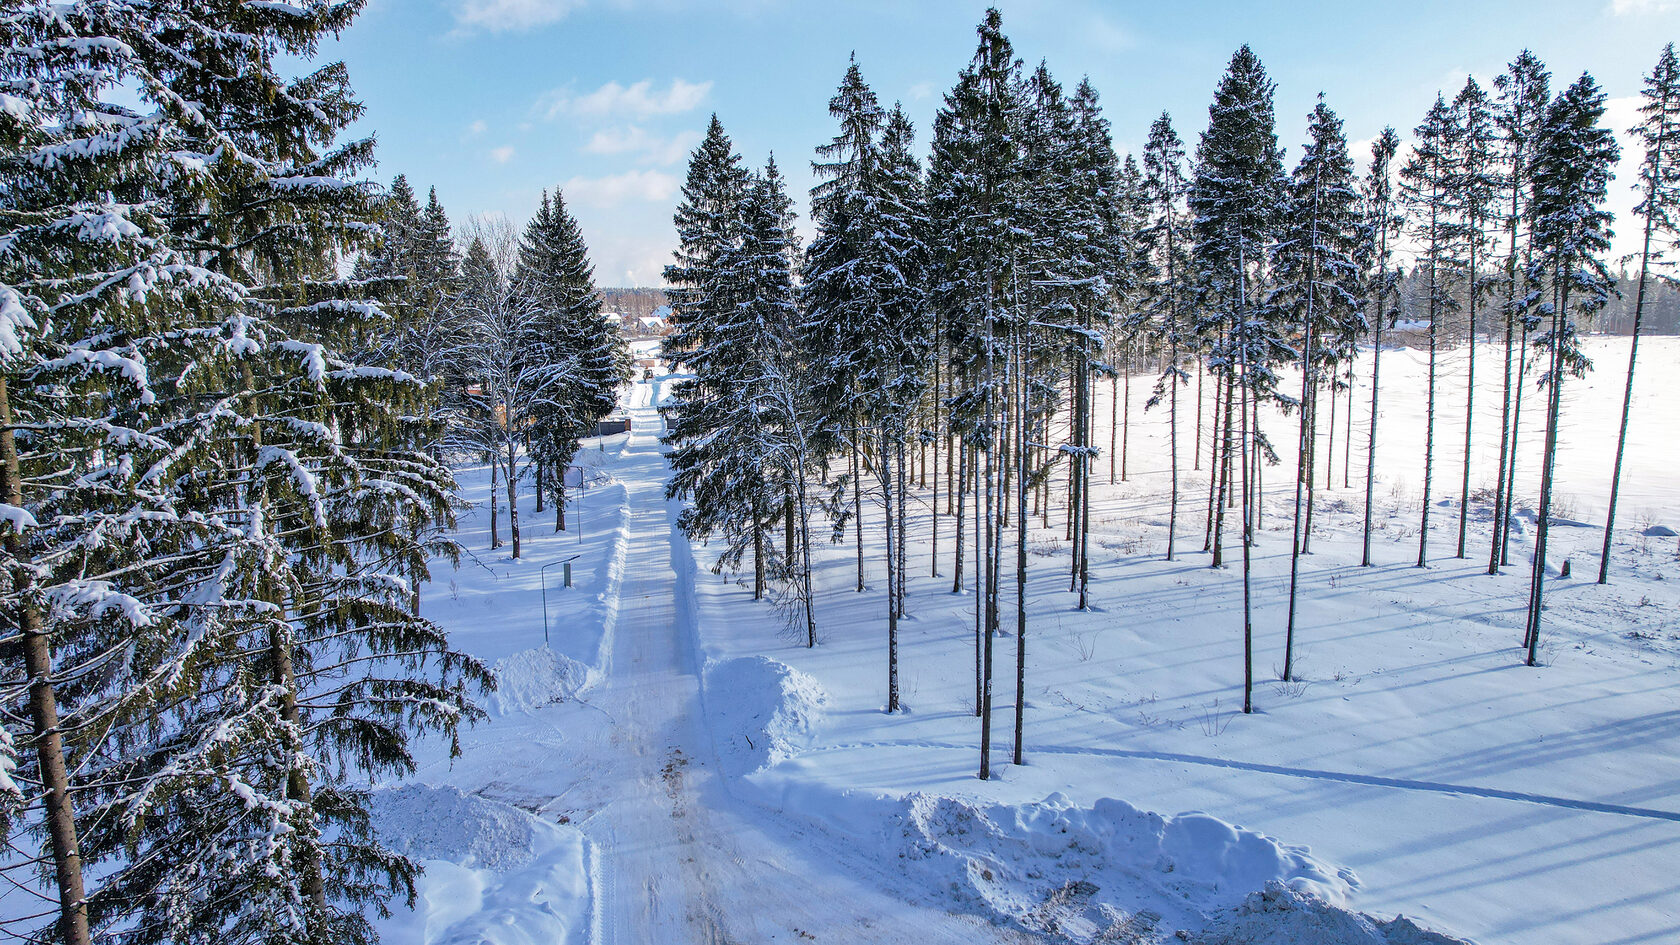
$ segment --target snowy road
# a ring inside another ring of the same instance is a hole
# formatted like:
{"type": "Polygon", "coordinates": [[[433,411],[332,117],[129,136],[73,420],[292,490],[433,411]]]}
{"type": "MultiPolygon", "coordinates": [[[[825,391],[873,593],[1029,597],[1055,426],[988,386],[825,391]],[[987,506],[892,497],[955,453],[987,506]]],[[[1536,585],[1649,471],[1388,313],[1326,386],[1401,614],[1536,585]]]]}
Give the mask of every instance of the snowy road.
{"type": "Polygon", "coordinates": [[[978,919],[915,906],[889,895],[887,873],[833,848],[833,838],[804,831],[732,796],[718,773],[703,711],[694,622],[693,557],[675,522],[681,506],[663,498],[667,467],[658,442],[659,414],[647,405],[633,410],[634,432],[627,446],[605,470],[627,485],[629,546],[612,646],[603,682],[590,696],[598,722],[551,756],[554,765],[589,770],[589,782],[577,788],[594,796],[594,813],[578,823],[595,846],[596,911],[592,940],[605,943],[914,942],[918,945],[1020,940],[1015,934],[978,919]]]}

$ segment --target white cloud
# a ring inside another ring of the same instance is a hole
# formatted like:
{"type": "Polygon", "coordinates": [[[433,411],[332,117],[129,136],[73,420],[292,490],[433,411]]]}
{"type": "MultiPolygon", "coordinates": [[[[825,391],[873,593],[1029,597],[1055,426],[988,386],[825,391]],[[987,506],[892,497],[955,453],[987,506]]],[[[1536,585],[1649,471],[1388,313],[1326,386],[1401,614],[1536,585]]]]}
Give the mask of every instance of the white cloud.
{"type": "Polygon", "coordinates": [[[638,154],[641,163],[659,166],[667,166],[685,159],[702,138],[700,133],[693,131],[683,131],[667,138],[649,133],[639,126],[625,126],[605,129],[595,132],[583,150],[596,154],[638,154]]]}
{"type": "Polygon", "coordinates": [[[487,121],[479,119],[472,122],[467,129],[470,136],[478,136],[484,134],[488,129],[487,121]]]}
{"type": "Polygon", "coordinates": [[[515,154],[515,149],[510,145],[493,148],[490,154],[491,158],[498,164],[505,164],[509,162],[515,154]]]}
{"type": "Polygon", "coordinates": [[[670,200],[677,192],[680,182],[675,176],[655,170],[632,170],[619,174],[596,178],[573,177],[564,183],[561,189],[567,201],[602,208],[610,208],[631,201],[644,201],[653,202],[670,200]]]}
{"type": "Polygon", "coordinates": [[[612,81],[591,92],[580,95],[568,89],[560,89],[549,93],[539,100],[538,109],[551,120],[562,115],[637,119],[658,115],[680,114],[694,109],[704,101],[712,88],[713,82],[692,83],[675,78],[667,89],[656,90],[651,79],[645,79],[628,86],[612,81]]]}
{"type": "Polygon", "coordinates": [[[1612,0],[1609,9],[1613,16],[1659,14],[1680,9],[1680,0],[1612,0]]]}
{"type": "Polygon", "coordinates": [[[930,81],[923,81],[914,84],[909,88],[908,93],[911,100],[918,101],[927,99],[931,97],[935,94],[936,88],[934,83],[930,81]]]}
{"type": "Polygon", "coordinates": [[[582,4],[582,0],[456,0],[455,17],[459,30],[467,32],[479,31],[496,32],[525,30],[556,23],[582,4]]]}

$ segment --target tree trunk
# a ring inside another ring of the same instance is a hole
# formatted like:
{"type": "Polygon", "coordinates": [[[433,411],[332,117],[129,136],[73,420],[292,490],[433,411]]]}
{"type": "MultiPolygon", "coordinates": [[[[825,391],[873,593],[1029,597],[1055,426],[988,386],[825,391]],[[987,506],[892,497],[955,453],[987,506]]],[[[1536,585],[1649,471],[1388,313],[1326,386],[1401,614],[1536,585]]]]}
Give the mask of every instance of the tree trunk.
{"type": "Polygon", "coordinates": [[[1315,393],[1313,345],[1314,341],[1313,278],[1309,263],[1306,318],[1304,324],[1301,366],[1302,371],[1296,483],[1295,488],[1285,654],[1282,677],[1285,682],[1292,680],[1292,663],[1298,595],[1299,561],[1304,545],[1302,530],[1305,492],[1310,488],[1313,470],[1310,460],[1311,442],[1315,432],[1311,402],[1315,393]]]}
{"type": "Polygon", "coordinates": [[[1193,451],[1193,471],[1200,471],[1200,447],[1202,440],[1202,422],[1205,397],[1203,386],[1204,370],[1199,352],[1196,357],[1197,376],[1196,413],[1196,439],[1193,451]]]}
{"type": "Polygon", "coordinates": [[[491,450],[490,457],[491,480],[490,487],[490,528],[491,550],[498,549],[501,545],[498,531],[499,519],[499,476],[500,462],[499,449],[491,450]]]}
{"type": "Polygon", "coordinates": [[[883,519],[886,544],[887,595],[888,601],[888,697],[886,711],[891,713],[899,710],[898,660],[897,656],[898,630],[897,578],[895,530],[892,448],[883,429],[880,440],[880,456],[884,509],[883,519]]]}
{"type": "MultiPolygon", "coordinates": [[[[1362,557],[1361,567],[1372,567],[1371,552],[1375,474],[1375,458],[1379,409],[1381,336],[1382,324],[1384,317],[1382,297],[1379,292],[1377,317],[1373,322],[1371,404],[1367,458],[1362,557]]],[[[1386,271],[1379,273],[1379,278],[1386,282],[1387,275],[1386,271]]]]}
{"type": "MultiPolygon", "coordinates": [[[[854,492],[853,501],[854,525],[856,544],[857,570],[856,591],[861,593],[865,590],[864,575],[864,555],[862,533],[861,479],[862,471],[857,440],[858,434],[854,429],[851,452],[852,473],[854,492]]],[[[854,418],[854,428],[858,426],[854,418]]]]}
{"type": "Polygon", "coordinates": [[[1347,403],[1344,413],[1344,489],[1351,489],[1351,449],[1354,403],[1355,358],[1350,358],[1346,375],[1347,403]]]}
{"type": "Polygon", "coordinates": [[[947,491],[947,500],[950,501],[950,491],[956,491],[954,558],[952,594],[962,593],[963,570],[964,532],[963,527],[968,503],[971,447],[964,441],[961,445],[958,478],[958,489],[947,491]]]}
{"type": "MultiPolygon", "coordinates": [[[[91,941],[77,824],[64,752],[52,662],[51,641],[30,593],[35,577],[29,568],[18,568],[11,577],[22,604],[17,617],[28,680],[31,732],[44,795],[42,799],[59,905],[59,931],[65,945],[88,945],[91,941]]],[[[21,466],[17,452],[6,376],[0,373],[0,479],[5,503],[20,509],[24,507],[21,466]]],[[[3,530],[6,556],[21,562],[27,554],[17,527],[3,530]]]]}
{"type": "Polygon", "coordinates": [[[1550,508],[1554,479],[1562,384],[1561,332],[1566,318],[1571,273],[1566,270],[1554,284],[1558,301],[1554,308],[1551,337],[1550,366],[1550,380],[1547,403],[1547,424],[1543,451],[1541,487],[1536,532],[1526,644],[1527,648],[1526,665],[1537,666],[1537,652],[1541,623],[1548,534],[1551,516],[1550,508]]]}
{"type": "MultiPolygon", "coordinates": [[[[1245,481],[1243,491],[1242,528],[1243,606],[1244,674],[1244,714],[1252,713],[1253,665],[1253,651],[1251,573],[1251,554],[1253,527],[1252,506],[1249,497],[1249,490],[1245,481]]],[[[1246,289],[1243,244],[1238,244],[1238,309],[1239,353],[1243,378],[1241,398],[1242,434],[1241,449],[1245,480],[1248,478],[1250,442],[1249,409],[1250,389],[1246,323],[1246,289]]]]}
{"type": "Polygon", "coordinates": [[[1468,301],[1469,357],[1467,370],[1466,423],[1461,488],[1460,511],[1456,557],[1463,560],[1466,556],[1467,521],[1472,449],[1472,434],[1475,385],[1476,319],[1477,305],[1476,276],[1476,254],[1473,242],[1470,251],[1470,289],[1468,301]]]}
{"type": "Polygon", "coordinates": [[[1429,346],[1426,407],[1426,434],[1421,516],[1419,540],[1419,552],[1416,566],[1422,568],[1426,566],[1431,494],[1434,439],[1437,367],[1438,303],[1439,305],[1435,260],[1435,251],[1432,246],[1429,267],[1429,327],[1428,332],[1429,346]]]}
{"type": "MultiPolygon", "coordinates": [[[[1232,414],[1237,406],[1234,402],[1235,387],[1234,371],[1227,367],[1225,383],[1225,401],[1223,438],[1225,442],[1216,465],[1221,467],[1215,505],[1211,568],[1223,567],[1223,528],[1228,497],[1231,493],[1231,461],[1233,426],[1232,414]]],[[[1247,425],[1246,398],[1242,409],[1245,437],[1247,425]]],[[[1244,472],[1246,479],[1247,455],[1245,442],[1243,453],[1244,472]]]]}
{"type": "MultiPolygon", "coordinates": [[[[1511,432],[1509,466],[1507,470],[1506,493],[1506,515],[1503,521],[1508,525],[1511,510],[1514,506],[1518,464],[1521,412],[1528,360],[1529,336],[1531,332],[1525,319],[1519,336],[1517,374],[1511,413],[1511,432]]],[[[1510,566],[1508,530],[1502,529],[1503,535],[1500,545],[1500,566],[1510,566]]]]}
{"type": "Polygon", "coordinates": [[[1174,560],[1177,515],[1179,504],[1178,394],[1178,353],[1176,335],[1170,345],[1169,381],[1170,388],[1169,411],[1170,493],[1169,530],[1166,554],[1166,560],[1170,562],[1174,560]]]}
{"type": "Polygon", "coordinates": [[[517,444],[510,442],[507,447],[507,465],[504,477],[506,487],[509,517],[509,533],[512,550],[512,557],[516,560],[521,557],[521,546],[517,506],[517,458],[517,444]]]}
{"type": "Polygon", "coordinates": [[[1126,363],[1123,370],[1122,421],[1120,476],[1122,482],[1127,481],[1128,477],[1129,431],[1130,381],[1130,361],[1129,348],[1126,352],[1126,363]]]}
{"type": "MultiPolygon", "coordinates": [[[[1018,394],[1016,456],[1016,625],[1016,679],[1013,760],[1014,765],[1024,765],[1023,747],[1025,660],[1027,556],[1027,535],[1029,524],[1027,502],[1027,426],[1028,406],[1025,357],[1026,339],[1021,337],[1016,344],[1014,379],[1018,394]]],[[[1081,414],[1083,410],[1083,374],[1080,375],[1081,414]]],[[[1082,454],[1078,458],[1083,479],[1084,458],[1082,454]]]]}
{"type": "MultiPolygon", "coordinates": [[[[1654,223],[1656,211],[1654,206],[1648,206],[1645,222],[1640,274],[1637,290],[1628,365],[1607,514],[1605,532],[1597,581],[1601,585],[1607,584],[1612,547],[1612,541],[1634,382],[1635,369],[1645,303],[1654,223]]],[[[1662,167],[1662,150],[1667,141],[1666,136],[1658,135],[1653,148],[1654,152],[1649,163],[1658,167],[1662,167]]],[[[1648,189],[1646,197],[1648,205],[1655,202],[1648,189]]]]}

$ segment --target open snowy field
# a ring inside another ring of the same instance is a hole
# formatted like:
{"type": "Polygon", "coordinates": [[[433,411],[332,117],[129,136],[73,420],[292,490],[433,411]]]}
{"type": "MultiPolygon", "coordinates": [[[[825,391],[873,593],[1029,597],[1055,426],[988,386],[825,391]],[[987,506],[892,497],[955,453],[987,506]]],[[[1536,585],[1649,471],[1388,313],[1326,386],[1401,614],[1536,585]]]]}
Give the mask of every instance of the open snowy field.
{"type": "MultiPolygon", "coordinates": [[[[463,517],[462,539],[475,556],[456,574],[439,574],[424,598],[428,614],[452,629],[458,647],[500,661],[503,684],[489,721],[467,734],[462,758],[450,762],[438,748],[413,785],[386,796],[381,822],[430,863],[423,903],[389,921],[389,941],[490,942],[600,941],[999,941],[1032,934],[1071,941],[1148,941],[1182,927],[1203,941],[1427,942],[1409,923],[1381,925],[1274,888],[1268,899],[1247,899],[1272,879],[1337,905],[1490,943],[1670,943],[1680,936],[1680,562],[1675,538],[1643,537],[1645,527],[1680,527],[1673,409],[1649,382],[1637,391],[1615,567],[1608,588],[1593,584],[1618,409],[1626,339],[1592,339],[1599,373],[1568,388],[1558,470],[1563,517],[1588,524],[1556,528],[1554,564],[1571,558],[1574,576],[1550,582],[1541,654],[1544,666],[1521,666],[1529,522],[1513,544],[1513,567],[1485,575],[1490,532],[1486,502],[1472,498],[1468,560],[1455,561],[1463,383],[1440,393],[1430,568],[1415,568],[1423,450],[1423,354],[1385,350],[1374,568],[1358,568],[1367,393],[1358,379],[1350,488],[1342,488],[1343,428],[1338,414],[1332,491],[1321,493],[1313,553],[1303,563],[1296,682],[1275,682],[1281,663],[1289,562],[1289,465],[1265,471],[1268,510],[1255,548],[1257,714],[1241,714],[1241,571],[1209,569],[1200,551],[1207,479],[1188,469],[1193,403],[1183,402],[1185,494],[1176,562],[1165,562],[1167,475],[1165,410],[1143,410],[1151,379],[1133,378],[1127,482],[1107,485],[1105,456],[1093,512],[1093,611],[1080,614],[1068,592],[1068,563],[1060,506],[1031,535],[1025,737],[1027,764],[1008,764],[1015,698],[1015,637],[997,639],[994,780],[976,780],[973,594],[952,595],[951,518],[941,516],[935,577],[928,502],[919,504],[911,538],[910,620],[901,626],[901,671],[907,712],[882,713],[886,691],[885,595],[878,510],[865,509],[869,591],[855,592],[855,551],[849,544],[821,547],[819,647],[808,651],[784,630],[772,606],[709,567],[713,552],[682,540],[656,445],[658,384],[635,384],[628,403],[637,432],[591,444],[581,539],[522,507],[526,557],[488,552],[484,507],[463,517]],[[559,590],[559,567],[548,568],[551,650],[545,653],[539,567],[575,555],[573,590],[559,590]]],[[[1477,424],[1497,433],[1497,348],[1479,350],[1477,424]]],[[[1656,338],[1642,351],[1642,375],[1650,382],[1680,368],[1680,339],[1656,338]]],[[[1531,500],[1540,440],[1538,411],[1525,424],[1520,509],[1531,500]]],[[[1293,418],[1269,419],[1266,432],[1292,458],[1293,418]]],[[[1486,487],[1497,453],[1477,450],[1472,491],[1486,487]]],[[[483,470],[462,470],[471,499],[485,497],[483,470]]],[[[1463,373],[1464,350],[1442,357],[1443,376],[1463,373]]]]}

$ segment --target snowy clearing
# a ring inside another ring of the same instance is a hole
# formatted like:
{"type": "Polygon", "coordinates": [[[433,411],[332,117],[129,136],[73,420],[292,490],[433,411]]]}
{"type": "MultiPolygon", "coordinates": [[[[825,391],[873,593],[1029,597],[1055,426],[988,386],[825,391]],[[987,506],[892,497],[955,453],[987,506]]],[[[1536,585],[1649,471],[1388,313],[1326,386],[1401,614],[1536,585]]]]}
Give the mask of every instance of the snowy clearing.
{"type": "MultiPolygon", "coordinates": [[[[1240,576],[1209,569],[1200,545],[1206,478],[1186,471],[1178,561],[1165,562],[1165,411],[1143,411],[1149,381],[1133,379],[1128,481],[1096,491],[1093,612],[1075,611],[1058,508],[1031,536],[1025,766],[1008,765],[1015,637],[999,638],[994,780],[978,782],[972,595],[950,593],[950,518],[940,516],[939,579],[932,579],[927,493],[914,509],[909,619],[900,629],[905,713],[885,715],[885,608],[879,548],[870,549],[870,591],[857,594],[851,545],[821,546],[819,647],[799,647],[776,614],[678,533],[657,441],[659,380],[630,388],[634,432],[588,448],[595,484],[582,499],[582,533],[554,534],[525,507],[526,559],[488,554],[483,505],[463,520],[462,538],[479,558],[431,587],[424,604],[465,650],[496,661],[507,686],[453,764],[437,753],[419,775],[447,805],[385,804],[386,823],[411,824],[413,852],[429,858],[421,907],[387,924],[402,940],[519,942],[529,895],[553,905],[561,941],[1150,941],[1182,928],[1198,942],[1447,942],[1413,924],[1485,943],[1670,942],[1680,931],[1679,778],[1680,564],[1673,541],[1640,533],[1680,521],[1666,478],[1677,457],[1639,394],[1612,585],[1590,584],[1598,527],[1556,529],[1557,561],[1573,557],[1578,577],[1551,585],[1541,668],[1522,668],[1516,646],[1526,583],[1519,566],[1486,576],[1487,513],[1473,503],[1468,560],[1454,560],[1456,504],[1432,516],[1432,567],[1415,569],[1418,510],[1403,457],[1421,456],[1421,407],[1402,393],[1418,381],[1416,352],[1386,351],[1376,568],[1358,568],[1363,433],[1356,422],[1351,489],[1340,488],[1343,429],[1338,421],[1334,489],[1321,493],[1313,553],[1303,564],[1299,683],[1276,683],[1288,563],[1287,467],[1267,468],[1267,512],[1256,548],[1257,714],[1241,716],[1240,576]],[[496,874],[472,838],[510,820],[459,806],[470,798],[531,819],[502,833],[520,865],[496,874]],[[574,555],[575,590],[558,590],[558,567],[547,571],[551,654],[543,653],[540,566],[574,555]],[[469,840],[428,846],[428,820],[466,817],[469,840]],[[557,864],[584,871],[582,892],[557,864]]],[[[1603,374],[1569,392],[1559,485],[1590,525],[1606,459],[1599,438],[1615,406],[1614,340],[1593,339],[1603,374]]],[[[1438,427],[1437,495],[1455,500],[1458,455],[1448,420],[1438,427]]],[[[1649,378],[1680,365],[1680,343],[1651,341],[1649,378]]],[[[865,508],[865,540],[877,542],[878,509],[865,508]]],[[[488,482],[468,469],[462,479],[482,498],[488,482]]],[[[1476,413],[1499,408],[1491,385],[1476,413]]]]}

